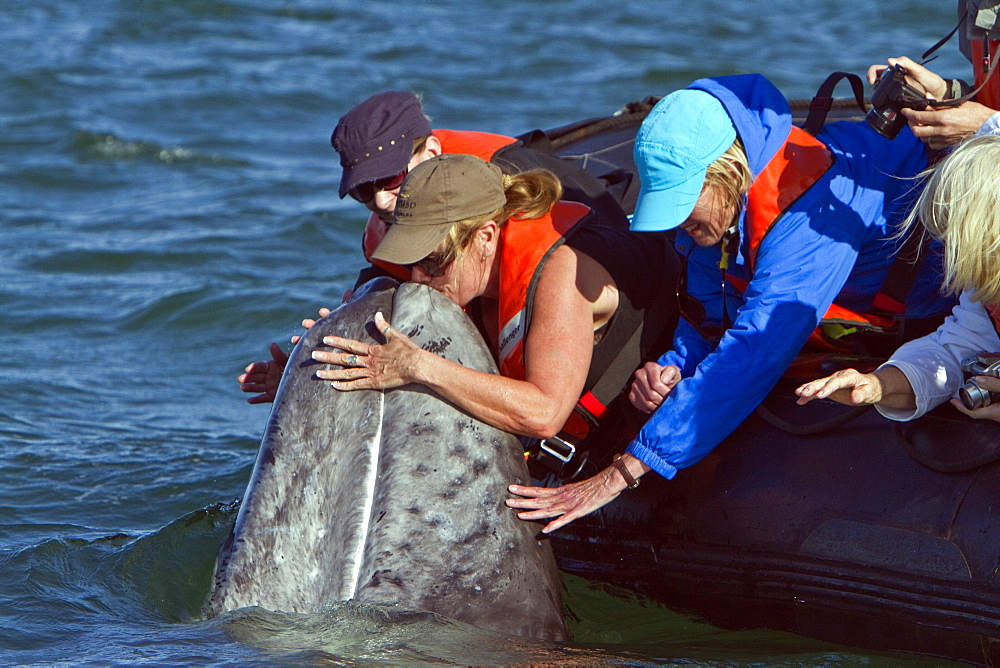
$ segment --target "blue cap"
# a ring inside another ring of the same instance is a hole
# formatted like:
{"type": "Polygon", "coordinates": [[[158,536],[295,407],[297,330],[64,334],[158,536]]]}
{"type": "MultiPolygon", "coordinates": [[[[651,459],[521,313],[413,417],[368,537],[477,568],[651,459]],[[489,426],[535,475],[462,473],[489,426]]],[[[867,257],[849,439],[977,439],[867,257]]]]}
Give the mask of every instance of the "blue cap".
{"type": "Polygon", "coordinates": [[[708,92],[692,89],[684,89],[665,96],[655,105],[640,127],[634,146],[634,158],[642,185],[630,226],[635,231],[658,231],[676,228],[690,216],[703,187],[707,167],[722,155],[733,143],[737,136],[733,123],[721,102],[708,92]]]}

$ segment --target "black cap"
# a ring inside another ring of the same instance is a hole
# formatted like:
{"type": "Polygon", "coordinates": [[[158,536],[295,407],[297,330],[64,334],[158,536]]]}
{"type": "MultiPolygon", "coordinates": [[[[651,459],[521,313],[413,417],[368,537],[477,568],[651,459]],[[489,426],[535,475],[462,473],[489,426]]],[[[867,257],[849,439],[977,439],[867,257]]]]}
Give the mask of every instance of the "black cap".
{"type": "Polygon", "coordinates": [[[331,143],[340,155],[340,160],[343,171],[339,192],[341,198],[358,185],[399,174],[407,167],[412,153],[414,140],[430,135],[432,130],[428,119],[424,116],[420,102],[416,96],[408,92],[387,91],[371,97],[355,107],[342,117],[331,136],[331,143]]]}

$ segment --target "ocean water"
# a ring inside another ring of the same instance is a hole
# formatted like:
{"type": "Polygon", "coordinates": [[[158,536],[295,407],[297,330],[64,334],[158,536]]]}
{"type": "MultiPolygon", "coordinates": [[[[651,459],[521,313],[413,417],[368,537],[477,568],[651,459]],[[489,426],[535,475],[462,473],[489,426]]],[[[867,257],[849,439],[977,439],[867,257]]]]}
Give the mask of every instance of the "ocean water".
{"type": "MultiPolygon", "coordinates": [[[[682,87],[697,77],[757,71],[771,78],[790,98],[809,98],[829,71],[858,72],[890,55],[917,55],[953,27],[954,3],[934,0],[704,3],[679,0],[542,0],[413,2],[318,0],[3,0],[0,17],[0,664],[86,664],[227,665],[512,664],[891,665],[899,659],[767,630],[728,632],[624,591],[566,576],[566,599],[576,639],[564,646],[499,637],[431,615],[342,604],[313,617],[251,611],[213,622],[199,619],[215,559],[251,470],[268,408],[247,404],[234,379],[246,363],[265,357],[269,341],[286,342],[319,307],[336,305],[362,265],[359,243],[365,216],[354,201],[337,199],[340,168],[327,139],[339,116],[370,94],[390,89],[419,91],[435,126],[513,134],[611,113],[630,101],[682,87]]],[[[933,67],[947,75],[964,76],[970,67],[949,43],[933,67]]]]}

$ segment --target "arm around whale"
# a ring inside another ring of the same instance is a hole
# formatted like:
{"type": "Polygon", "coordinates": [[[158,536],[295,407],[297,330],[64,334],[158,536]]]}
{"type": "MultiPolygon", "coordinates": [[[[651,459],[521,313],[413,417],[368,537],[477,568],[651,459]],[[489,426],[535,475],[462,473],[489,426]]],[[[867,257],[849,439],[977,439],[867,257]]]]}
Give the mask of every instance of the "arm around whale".
{"type": "MultiPolygon", "coordinates": [[[[612,280],[596,280],[591,277],[605,271],[593,259],[574,249],[564,246],[555,251],[544,268],[537,288],[535,309],[525,341],[526,378],[522,380],[475,371],[419,348],[400,332],[392,329],[385,344],[375,346],[330,336],[324,343],[344,352],[314,351],[313,359],[347,367],[317,372],[319,378],[335,381],[334,387],[343,390],[396,387],[408,383],[423,384],[480,420],[506,431],[537,438],[549,438],[561,429],[582,392],[590,364],[594,342],[595,311],[606,310],[596,305],[608,300],[607,286],[612,280]]],[[[379,313],[374,323],[382,331],[388,325],[379,313]]]]}

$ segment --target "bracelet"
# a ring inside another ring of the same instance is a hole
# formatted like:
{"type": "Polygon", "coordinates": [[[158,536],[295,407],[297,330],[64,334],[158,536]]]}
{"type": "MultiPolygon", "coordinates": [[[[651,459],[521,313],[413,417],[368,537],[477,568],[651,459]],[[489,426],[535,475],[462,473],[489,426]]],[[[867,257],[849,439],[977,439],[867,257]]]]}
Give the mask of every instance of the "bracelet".
{"type": "Polygon", "coordinates": [[[626,489],[634,489],[638,487],[640,483],[640,481],[633,477],[622,460],[623,455],[619,454],[613,458],[613,464],[622,476],[627,485],[626,489]]]}

